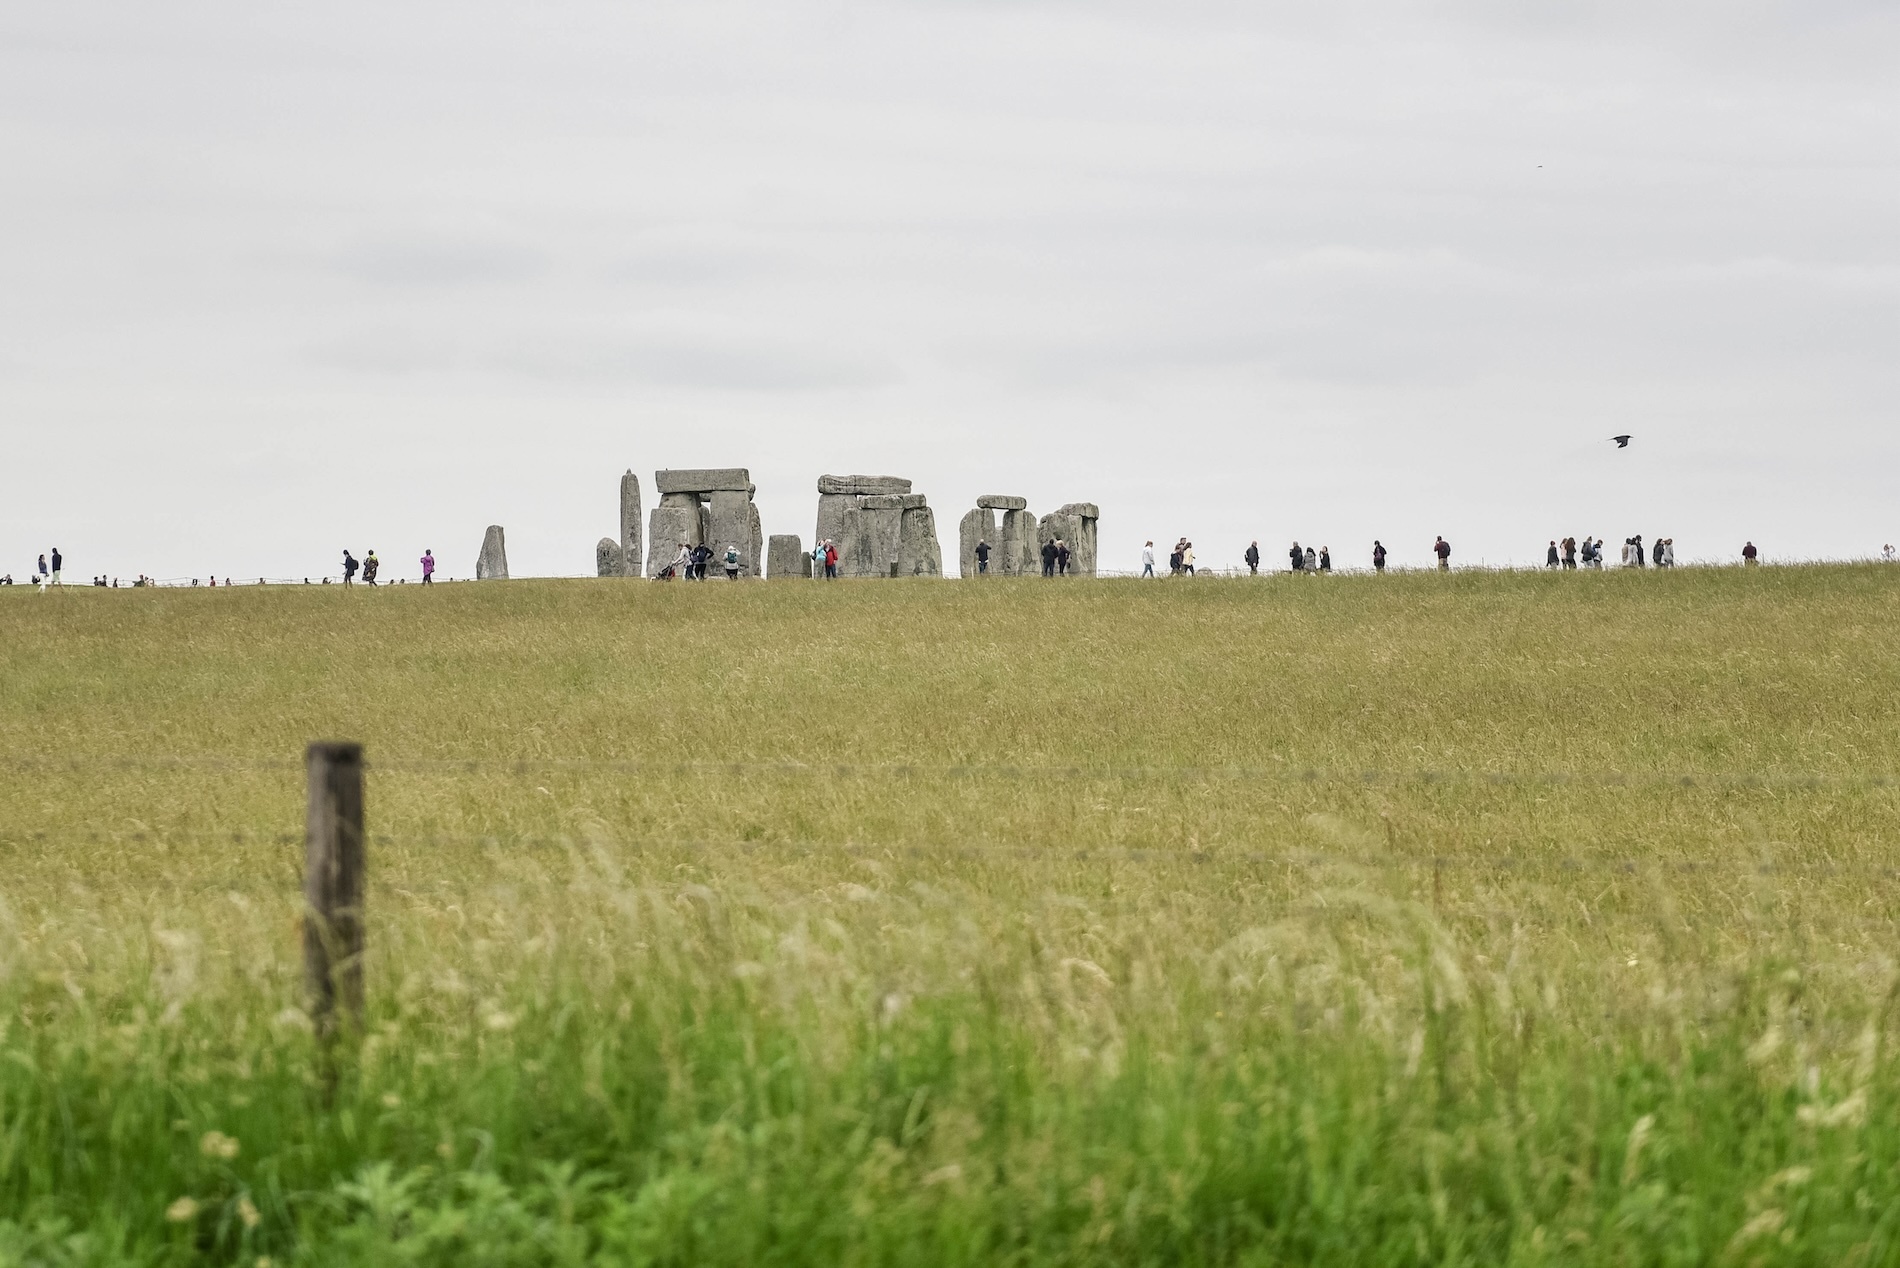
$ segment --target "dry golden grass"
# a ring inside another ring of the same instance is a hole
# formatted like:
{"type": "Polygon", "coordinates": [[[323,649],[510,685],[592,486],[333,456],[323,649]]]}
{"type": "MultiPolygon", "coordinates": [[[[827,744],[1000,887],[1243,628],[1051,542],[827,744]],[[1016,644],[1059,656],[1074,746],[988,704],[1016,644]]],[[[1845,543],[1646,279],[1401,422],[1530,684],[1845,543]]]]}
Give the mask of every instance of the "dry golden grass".
{"type": "Polygon", "coordinates": [[[1510,574],[1244,581],[680,585],[519,582],[425,588],[0,593],[0,967],[0,1262],[1004,1262],[1886,1262],[1896,1254],[1894,1074],[1897,572],[1843,567],[1566,576],[1510,574]],[[297,1007],[302,745],[325,736],[363,740],[371,762],[370,1032],[327,1102],[297,1007]]]}

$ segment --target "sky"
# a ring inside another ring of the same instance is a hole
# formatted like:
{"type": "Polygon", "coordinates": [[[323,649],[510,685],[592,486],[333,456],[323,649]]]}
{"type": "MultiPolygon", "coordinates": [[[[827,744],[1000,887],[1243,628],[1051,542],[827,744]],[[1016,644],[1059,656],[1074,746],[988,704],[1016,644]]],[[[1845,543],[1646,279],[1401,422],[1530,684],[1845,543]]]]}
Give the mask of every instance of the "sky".
{"type": "Polygon", "coordinates": [[[0,568],[23,581],[37,553],[59,545],[71,576],[317,576],[371,547],[401,576],[429,546],[447,575],[469,575],[487,524],[505,525],[514,575],[589,575],[598,538],[615,533],[619,474],[671,467],[749,467],[767,532],[812,536],[819,474],[901,474],[929,498],[952,569],[958,520],[982,492],[1100,504],[1101,567],[1135,568],[1142,542],[1191,537],[1202,565],[1234,565],[1251,539],[1275,562],[1294,538],[1359,564],[1378,537],[1399,564],[1424,564],[1439,533],[1461,563],[1538,563],[1553,536],[1673,537],[1680,560],[1733,559],[1748,538],[1770,559],[1868,557],[1900,535],[1893,494],[1900,449],[1900,6],[1858,0],[1361,3],[918,0],[908,3],[127,3],[9,0],[0,23],[0,568]]]}

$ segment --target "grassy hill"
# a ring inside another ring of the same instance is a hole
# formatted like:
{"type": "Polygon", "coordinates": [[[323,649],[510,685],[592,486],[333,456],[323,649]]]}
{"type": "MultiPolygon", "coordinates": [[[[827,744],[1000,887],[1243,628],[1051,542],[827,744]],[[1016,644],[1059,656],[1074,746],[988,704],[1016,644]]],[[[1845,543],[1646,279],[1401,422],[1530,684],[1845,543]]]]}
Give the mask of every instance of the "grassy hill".
{"type": "Polygon", "coordinates": [[[77,1263],[1455,1263],[1891,1262],[1900,1252],[1900,1147],[1892,1040],[1900,907],[1900,570],[1846,567],[1240,580],[678,584],[525,581],[432,587],[0,592],[0,1264],[77,1263]],[[328,1098],[298,999],[303,744],[319,737],[363,740],[371,763],[370,1022],[328,1098]]]}

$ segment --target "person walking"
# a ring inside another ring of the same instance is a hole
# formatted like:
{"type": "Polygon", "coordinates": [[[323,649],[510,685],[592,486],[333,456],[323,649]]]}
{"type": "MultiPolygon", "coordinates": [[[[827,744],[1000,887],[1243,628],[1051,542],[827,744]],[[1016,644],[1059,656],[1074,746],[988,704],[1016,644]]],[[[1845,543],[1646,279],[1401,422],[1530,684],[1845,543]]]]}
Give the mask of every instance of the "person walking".
{"type": "Polygon", "coordinates": [[[691,549],[688,543],[682,540],[675,558],[666,570],[662,571],[661,578],[669,577],[673,579],[689,580],[691,570],[691,549]]]}
{"type": "Polygon", "coordinates": [[[1141,577],[1145,579],[1154,577],[1154,543],[1149,539],[1144,545],[1141,555],[1142,568],[1141,577]]]}
{"type": "Polygon", "coordinates": [[[1071,549],[1062,538],[1055,539],[1057,571],[1058,576],[1066,576],[1072,554],[1071,549]]]}
{"type": "Polygon", "coordinates": [[[1372,555],[1372,559],[1375,572],[1382,574],[1386,565],[1387,552],[1379,540],[1375,539],[1372,555]]]}
{"type": "Polygon", "coordinates": [[[1248,567],[1250,575],[1257,575],[1258,566],[1260,561],[1260,553],[1257,540],[1251,542],[1244,555],[1244,560],[1248,567]]]}
{"type": "Polygon", "coordinates": [[[431,549],[425,548],[424,554],[420,560],[422,575],[422,583],[426,585],[432,584],[432,579],[435,568],[435,562],[431,549]]]}
{"type": "Polygon", "coordinates": [[[1546,568],[1559,568],[1561,563],[1558,545],[1555,539],[1551,539],[1548,546],[1546,568]]]}
{"type": "Polygon", "coordinates": [[[978,575],[987,574],[989,557],[991,549],[986,539],[979,539],[973,551],[977,568],[978,575]]]}
{"type": "Polygon", "coordinates": [[[1884,544],[1882,551],[1882,558],[1883,562],[1894,562],[1896,559],[1896,547],[1892,544],[1884,544]]]}
{"type": "Polygon", "coordinates": [[[45,592],[49,584],[49,569],[46,556],[42,554],[38,556],[36,571],[34,575],[36,589],[41,593],[45,592]]]}
{"type": "Polygon", "coordinates": [[[1318,570],[1318,564],[1317,553],[1314,548],[1309,545],[1304,552],[1302,562],[1302,570],[1306,575],[1316,577],[1318,570]]]}
{"type": "Polygon", "coordinates": [[[359,563],[346,548],[343,553],[343,586],[348,587],[353,585],[355,576],[359,567],[359,563]]]}
{"type": "Polygon", "coordinates": [[[1289,553],[1290,570],[1296,574],[1302,571],[1304,567],[1305,555],[1297,540],[1292,543],[1289,553]]]}
{"type": "Polygon", "coordinates": [[[363,577],[366,584],[373,587],[377,584],[377,576],[379,569],[379,561],[373,549],[367,551],[362,565],[363,577]]]}
{"type": "Polygon", "coordinates": [[[63,557],[58,547],[53,547],[51,554],[51,561],[50,584],[57,587],[62,585],[62,573],[63,557]]]}
{"type": "Polygon", "coordinates": [[[1195,557],[1191,542],[1184,539],[1182,550],[1182,570],[1185,575],[1192,578],[1195,574],[1195,557]]]}
{"type": "Polygon", "coordinates": [[[1322,546],[1318,558],[1318,568],[1320,573],[1324,574],[1332,572],[1332,564],[1329,547],[1322,546]]]}
{"type": "Polygon", "coordinates": [[[1661,566],[1672,569],[1675,565],[1675,553],[1673,547],[1673,538],[1664,538],[1661,544],[1662,548],[1661,566]]]}
{"type": "Polygon", "coordinates": [[[729,544],[724,554],[723,563],[728,580],[736,581],[739,575],[741,559],[735,545],[729,544]]]}
{"type": "Polygon", "coordinates": [[[1745,543],[1742,554],[1746,566],[1756,566],[1758,562],[1758,552],[1751,540],[1745,543]]]}
{"type": "Polygon", "coordinates": [[[1055,574],[1056,547],[1054,538],[1042,543],[1041,551],[1042,569],[1042,576],[1046,578],[1053,578],[1055,574]]]}
{"type": "Polygon", "coordinates": [[[1664,539],[1655,539],[1652,548],[1652,563],[1659,568],[1664,565],[1664,539]]]}
{"type": "Polygon", "coordinates": [[[1440,535],[1436,537],[1435,544],[1433,549],[1438,561],[1438,567],[1440,571],[1449,571],[1450,544],[1440,535]]]}
{"type": "Polygon", "coordinates": [[[1563,554],[1562,566],[1566,570],[1574,570],[1577,565],[1577,555],[1578,545],[1574,536],[1567,536],[1561,543],[1563,554]]]}
{"type": "Polygon", "coordinates": [[[1179,539],[1170,554],[1169,559],[1171,577],[1178,577],[1182,571],[1182,561],[1185,548],[1185,539],[1179,539]]]}

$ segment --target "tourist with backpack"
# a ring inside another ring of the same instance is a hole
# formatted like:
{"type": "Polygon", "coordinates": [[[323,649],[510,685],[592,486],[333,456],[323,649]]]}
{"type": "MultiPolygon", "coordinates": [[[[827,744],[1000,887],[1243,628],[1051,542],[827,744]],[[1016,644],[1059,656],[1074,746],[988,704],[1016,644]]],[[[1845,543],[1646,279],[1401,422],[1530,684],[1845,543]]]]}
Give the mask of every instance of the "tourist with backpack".
{"type": "Polygon", "coordinates": [[[343,584],[347,587],[352,586],[359,567],[359,563],[346,548],[343,553],[343,584]]]}
{"type": "Polygon", "coordinates": [[[1257,540],[1251,542],[1243,557],[1249,569],[1250,575],[1256,575],[1261,556],[1258,546],[1257,540]]]}
{"type": "Polygon", "coordinates": [[[729,544],[725,552],[723,560],[725,571],[728,579],[736,581],[739,575],[741,562],[740,556],[735,545],[729,544]]]}
{"type": "Polygon", "coordinates": [[[1372,555],[1373,565],[1376,573],[1383,573],[1386,565],[1387,551],[1379,540],[1375,539],[1372,555]]]}
{"type": "Polygon", "coordinates": [[[1449,571],[1450,544],[1440,535],[1436,537],[1435,544],[1433,549],[1438,561],[1438,567],[1440,571],[1449,571]]]}

